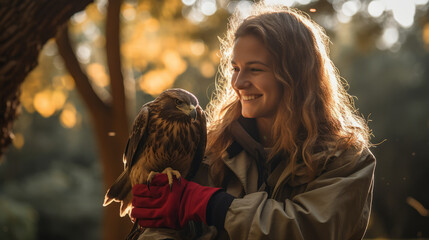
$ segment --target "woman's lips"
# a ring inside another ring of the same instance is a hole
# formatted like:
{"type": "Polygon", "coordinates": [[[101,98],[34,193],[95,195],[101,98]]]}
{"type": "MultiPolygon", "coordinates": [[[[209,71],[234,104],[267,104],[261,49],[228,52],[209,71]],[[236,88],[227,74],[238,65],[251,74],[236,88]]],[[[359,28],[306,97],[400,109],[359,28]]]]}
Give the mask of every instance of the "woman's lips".
{"type": "Polygon", "coordinates": [[[258,98],[262,96],[261,94],[254,94],[250,95],[244,95],[240,96],[242,97],[242,100],[247,101],[253,100],[258,98]]]}

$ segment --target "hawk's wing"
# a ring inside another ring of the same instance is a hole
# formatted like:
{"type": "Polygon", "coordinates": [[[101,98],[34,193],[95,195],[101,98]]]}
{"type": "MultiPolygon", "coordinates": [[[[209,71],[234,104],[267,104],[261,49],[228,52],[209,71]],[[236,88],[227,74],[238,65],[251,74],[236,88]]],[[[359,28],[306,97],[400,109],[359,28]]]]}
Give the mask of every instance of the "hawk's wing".
{"type": "Polygon", "coordinates": [[[120,215],[123,216],[127,213],[130,203],[130,194],[132,186],[129,177],[129,172],[136,159],[140,153],[141,150],[138,150],[140,144],[144,144],[147,134],[147,130],[146,132],[149,116],[149,105],[145,104],[141,109],[135,120],[134,119],[133,129],[129,137],[123,156],[124,168],[125,168],[121,175],[119,176],[108,190],[105,196],[103,206],[107,206],[113,201],[121,201],[121,208],[120,215]]]}
{"type": "Polygon", "coordinates": [[[195,175],[200,166],[201,163],[204,156],[207,140],[206,118],[204,112],[200,107],[198,110],[198,117],[200,121],[199,129],[200,133],[200,141],[196,144],[198,144],[195,153],[194,157],[191,163],[190,169],[186,177],[187,180],[192,179],[195,175]]]}
{"type": "Polygon", "coordinates": [[[149,109],[150,103],[144,105],[141,109],[139,113],[134,121],[133,128],[128,140],[124,153],[123,160],[125,169],[131,169],[135,162],[137,157],[140,155],[143,149],[143,145],[147,136],[147,128],[149,117],[149,109]]]}

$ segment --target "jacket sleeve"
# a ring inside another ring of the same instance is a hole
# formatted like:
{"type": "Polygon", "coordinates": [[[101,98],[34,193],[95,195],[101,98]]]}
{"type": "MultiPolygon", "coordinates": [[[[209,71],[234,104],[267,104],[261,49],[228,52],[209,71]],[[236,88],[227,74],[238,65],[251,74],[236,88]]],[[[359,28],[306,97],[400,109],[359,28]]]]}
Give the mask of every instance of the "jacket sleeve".
{"type": "Polygon", "coordinates": [[[367,153],[357,157],[356,161],[350,161],[350,156],[341,156],[327,166],[326,170],[314,180],[308,183],[304,192],[296,195],[291,199],[281,202],[268,198],[267,192],[258,192],[246,195],[242,198],[233,200],[226,215],[224,227],[231,239],[286,239],[290,240],[301,239],[361,239],[365,233],[371,207],[373,183],[373,177],[375,166],[375,159],[372,154],[367,153]]]}

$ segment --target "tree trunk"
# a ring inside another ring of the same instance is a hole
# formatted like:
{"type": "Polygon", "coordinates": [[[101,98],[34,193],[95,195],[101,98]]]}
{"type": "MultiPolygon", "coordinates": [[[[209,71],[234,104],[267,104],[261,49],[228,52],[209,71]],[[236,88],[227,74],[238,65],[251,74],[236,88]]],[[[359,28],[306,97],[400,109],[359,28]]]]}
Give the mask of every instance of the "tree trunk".
{"type": "MultiPolygon", "coordinates": [[[[83,99],[92,118],[92,121],[103,171],[103,179],[105,190],[113,183],[123,170],[122,160],[122,156],[126,141],[128,137],[128,122],[122,74],[119,60],[112,61],[115,65],[110,67],[114,69],[116,75],[114,78],[111,71],[111,81],[112,97],[110,102],[104,102],[97,95],[91,85],[88,77],[81,68],[72,48],[69,38],[67,26],[58,33],[56,38],[59,51],[64,60],[66,67],[75,81],[77,89],[83,99]]],[[[129,217],[119,218],[119,204],[114,203],[105,208],[103,220],[103,239],[108,240],[124,239],[129,232],[132,226],[129,217]]],[[[117,57],[119,54],[119,41],[117,41],[118,46],[112,46],[107,48],[107,57],[117,57]],[[117,55],[109,53],[109,51],[117,51],[117,55]]],[[[106,43],[110,41],[106,39],[106,43]]],[[[119,8],[119,5],[114,6],[119,8]]]]}
{"type": "Polygon", "coordinates": [[[20,105],[19,98],[20,93],[19,88],[21,84],[30,71],[34,69],[38,63],[38,56],[40,51],[47,40],[55,36],[58,27],[65,23],[73,14],[84,9],[93,0],[76,0],[72,1],[64,0],[40,0],[36,1],[30,0],[9,0],[0,2],[0,111],[0,157],[3,155],[13,139],[12,126],[13,122],[19,114],[19,109],[20,105]]]}

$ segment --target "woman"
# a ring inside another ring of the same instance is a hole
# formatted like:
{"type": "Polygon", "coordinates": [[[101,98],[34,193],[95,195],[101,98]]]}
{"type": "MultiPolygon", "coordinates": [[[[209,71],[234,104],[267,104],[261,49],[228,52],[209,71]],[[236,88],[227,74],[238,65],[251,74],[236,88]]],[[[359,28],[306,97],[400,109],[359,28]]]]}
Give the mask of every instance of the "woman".
{"type": "Polygon", "coordinates": [[[133,215],[143,227],[149,227],[140,237],[145,239],[180,238],[182,233],[191,229],[197,237],[202,235],[208,239],[362,239],[365,233],[371,207],[375,159],[368,149],[370,133],[365,121],[357,115],[351,98],[344,89],[344,85],[328,55],[327,38],[321,27],[297,10],[279,7],[275,8],[257,4],[254,14],[242,21],[237,13],[231,18],[228,33],[222,42],[221,74],[215,99],[208,108],[209,121],[207,151],[207,158],[193,181],[175,182],[172,192],[166,183],[165,176],[159,175],[152,183],[156,186],[149,191],[145,185],[134,187],[134,204],[133,215]]]}

